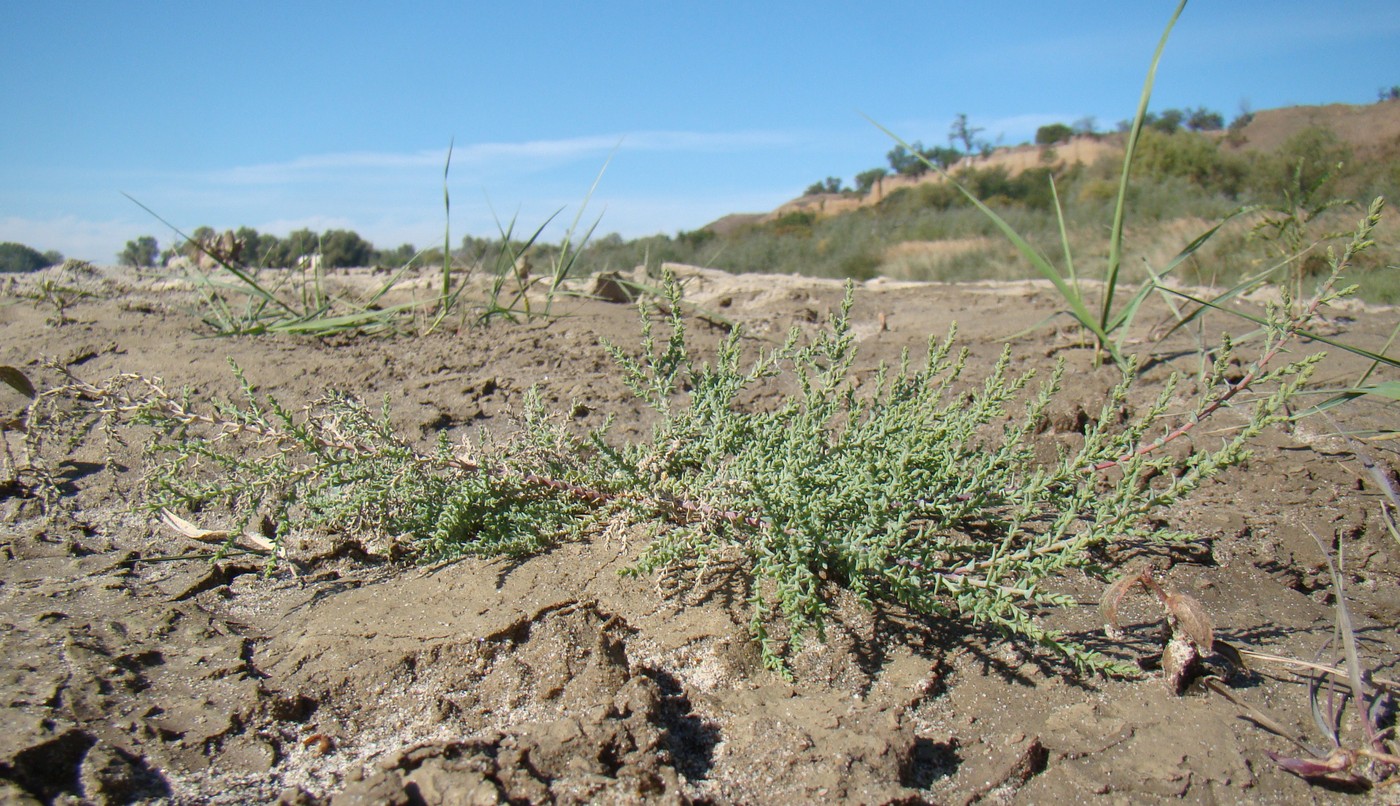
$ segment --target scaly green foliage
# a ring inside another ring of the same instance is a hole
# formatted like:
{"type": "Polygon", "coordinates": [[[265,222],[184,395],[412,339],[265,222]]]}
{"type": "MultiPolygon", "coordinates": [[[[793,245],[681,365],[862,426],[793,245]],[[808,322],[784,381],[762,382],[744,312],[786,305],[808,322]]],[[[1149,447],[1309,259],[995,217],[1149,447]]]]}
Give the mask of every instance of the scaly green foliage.
{"type": "Polygon", "coordinates": [[[613,349],[633,390],[662,416],[652,442],[612,455],[614,472],[660,501],[673,502],[674,527],[663,532],[633,570],[637,573],[690,566],[728,545],[740,548],[752,578],[752,627],[771,666],[782,669],[781,652],[768,633],[774,612],[782,615],[792,650],[810,633],[820,635],[837,585],[867,604],[897,602],[925,615],[959,615],[1055,650],[1083,668],[1123,670],[1036,621],[1037,610],[1070,604],[1050,589],[1049,579],[1068,569],[1093,567],[1093,550],[1106,543],[1157,537],[1148,515],[1180,499],[1209,477],[1244,458],[1244,444],[1264,428],[1307,373],[1309,361],[1270,375],[1283,387],[1257,407],[1249,423],[1220,448],[1181,461],[1139,449],[1169,407],[1174,382],[1134,422],[1119,427],[1115,421],[1134,378],[1130,367],[1106,402],[1079,451],[1046,464],[1036,462],[1032,435],[1060,384],[1059,369],[1019,405],[1032,373],[1014,374],[1008,349],[980,385],[966,390],[960,382],[966,353],[953,354],[952,337],[930,341],[927,358],[916,365],[907,354],[898,369],[880,368],[871,390],[858,389],[849,370],[857,356],[849,318],[850,291],[827,331],[803,345],[794,331],[785,346],[743,367],[737,331],[722,344],[714,363],[696,365],[686,351],[681,317],[673,313],[664,349],[646,332],[639,360],[613,349]],[[792,376],[799,390],[772,411],[745,411],[736,403],[758,383],[782,374],[792,376]],[[673,399],[679,388],[688,388],[686,406],[673,399]],[[1112,482],[1093,471],[1117,467],[1112,482]],[[1020,411],[1010,424],[998,426],[1014,408],[1020,411]]]}
{"type": "MultiPolygon", "coordinates": [[[[836,594],[843,588],[867,605],[896,604],[928,616],[957,616],[1057,652],[1083,670],[1128,671],[1039,622],[1038,612],[1073,604],[1054,590],[1054,577],[1071,569],[1095,570],[1096,549],[1115,542],[1168,539],[1148,518],[1245,456],[1245,444],[1270,422],[1306,376],[1312,359],[1277,370],[1250,368],[1249,383],[1277,385],[1232,438],[1215,450],[1175,459],[1155,449],[1154,434],[1183,434],[1160,426],[1176,389],[1172,383],[1130,423],[1119,423],[1133,378],[1130,364],[1076,451],[1038,462],[1034,436],[1060,384],[1060,369],[1041,382],[1015,370],[1008,349],[984,379],[964,382],[966,352],[954,352],[953,335],[931,340],[921,361],[909,355],[860,386],[851,372],[858,356],[851,326],[852,287],[826,329],[807,340],[794,331],[784,345],[745,362],[737,328],[721,344],[713,362],[697,362],[687,344],[679,283],[666,277],[666,333],[657,335],[645,308],[640,353],[610,347],[627,385],[660,416],[651,439],[618,446],[602,430],[580,437],[557,425],[531,395],[511,437],[419,450],[392,428],[386,411],[376,413],[352,397],[333,393],[296,412],[257,395],[245,380],[242,401],[203,407],[146,379],[125,375],[96,387],[71,378],[66,390],[109,417],[155,426],[145,504],[153,508],[227,509],[235,513],[234,535],[260,521],[274,525],[265,536],[280,542],[294,530],[321,529],[388,541],[397,553],[428,560],[460,556],[528,553],[604,522],[644,523],[657,537],[628,573],[689,572],[722,555],[747,579],[753,632],[770,667],[785,672],[785,656],[811,635],[821,636],[836,594]],[[773,382],[795,390],[769,409],[740,403],[773,382]]],[[[1240,390],[1224,381],[1226,348],[1198,413],[1209,413],[1240,390]]]]}

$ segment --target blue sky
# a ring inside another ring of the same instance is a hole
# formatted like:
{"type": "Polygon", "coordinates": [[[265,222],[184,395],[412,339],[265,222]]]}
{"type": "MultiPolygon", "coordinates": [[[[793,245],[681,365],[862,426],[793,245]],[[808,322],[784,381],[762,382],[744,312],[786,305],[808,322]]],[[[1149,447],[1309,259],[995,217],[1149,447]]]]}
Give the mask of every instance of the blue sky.
{"type": "MultiPolygon", "coordinates": [[[[1132,114],[1153,49],[1175,4],[1164,0],[1100,2],[655,2],[370,3],[366,2],[130,2],[7,0],[0,29],[0,95],[7,121],[0,139],[0,239],[109,263],[127,240],[149,233],[168,246],[171,233],[121,194],[130,194],[181,228],[250,226],[282,235],[295,228],[352,228],[381,247],[442,241],[442,173],[448,142],[456,139],[450,179],[452,237],[494,234],[493,212],[532,229],[561,206],[566,224],[607,162],[585,218],[602,217],[598,229],[630,237],[695,229],[726,213],[770,210],[829,174],[844,178],[882,164],[892,143],[864,115],[909,139],[943,145],[957,113],[1008,145],[1032,139],[1038,125],[1092,116],[1106,129],[1132,114]]],[[[1375,102],[1377,89],[1400,83],[1400,3],[1344,0],[1198,0],[1187,7],[1166,49],[1152,107],[1207,106],[1232,119],[1241,109],[1301,104],[1375,102]]]]}

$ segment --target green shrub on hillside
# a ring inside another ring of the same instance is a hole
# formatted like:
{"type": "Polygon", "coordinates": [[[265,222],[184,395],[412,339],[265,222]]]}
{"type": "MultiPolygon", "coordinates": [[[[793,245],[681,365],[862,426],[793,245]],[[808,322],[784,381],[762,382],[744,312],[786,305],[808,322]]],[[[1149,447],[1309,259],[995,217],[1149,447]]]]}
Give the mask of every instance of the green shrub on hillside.
{"type": "Polygon", "coordinates": [[[1140,137],[1134,166],[1136,177],[1157,180],[1176,178],[1187,180],[1204,190],[1220,194],[1231,199],[1237,198],[1245,188],[1251,170],[1246,158],[1222,151],[1215,140],[1205,135],[1184,131],[1173,134],[1164,134],[1156,130],[1144,129],[1140,137]]]}
{"type": "Polygon", "coordinates": [[[1261,201],[1280,202],[1290,199],[1339,195],[1348,179],[1355,176],[1359,170],[1374,171],[1374,166],[1354,166],[1352,149],[1330,130],[1318,127],[1311,127],[1294,134],[1276,152],[1256,158],[1252,180],[1252,188],[1261,201]]]}
{"type": "Polygon", "coordinates": [[[1052,145],[1067,141],[1073,136],[1074,130],[1068,125],[1061,123],[1055,123],[1038,128],[1035,137],[1035,144],[1040,145],[1052,145]]]}

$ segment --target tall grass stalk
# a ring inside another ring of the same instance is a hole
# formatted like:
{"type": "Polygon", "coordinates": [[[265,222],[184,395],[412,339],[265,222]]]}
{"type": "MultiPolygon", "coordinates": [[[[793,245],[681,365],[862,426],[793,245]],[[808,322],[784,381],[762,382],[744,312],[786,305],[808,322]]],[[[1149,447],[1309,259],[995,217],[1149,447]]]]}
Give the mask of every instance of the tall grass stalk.
{"type": "Polygon", "coordinates": [[[498,215],[496,221],[501,247],[497,252],[492,282],[479,317],[480,322],[499,317],[515,320],[518,315],[528,319],[537,316],[551,317],[555,298],[560,294],[563,284],[572,274],[601,220],[601,214],[580,236],[579,227],[586,210],[611,160],[611,155],[599,171],[566,231],[559,248],[549,257],[549,271],[544,283],[545,302],[542,310],[534,310],[529,293],[537,283],[528,274],[529,258],[536,251],[542,233],[565,209],[560,207],[518,245],[514,236],[518,214],[503,226],[498,215]],[[507,292],[507,287],[513,279],[515,283],[514,290],[507,292]],[[510,298],[501,301],[507,293],[510,298]]]}
{"type": "Polygon", "coordinates": [[[445,162],[443,178],[444,224],[443,263],[437,322],[452,308],[451,301],[455,300],[452,294],[450,219],[450,191],[448,182],[452,155],[455,144],[455,137],[450,142],[445,162]]]}
{"type": "MultiPolygon", "coordinates": [[[[1153,54],[1135,115],[1129,131],[1109,233],[1108,258],[1104,271],[1100,302],[1096,313],[1075,269],[1071,246],[1058,193],[1050,179],[1065,266],[1063,273],[1000,215],[981,200],[959,180],[883,126],[876,125],[958,189],[964,197],[986,216],[1041,276],[1049,280],[1068,306],[1068,313],[1093,336],[1099,355],[1106,354],[1122,367],[1129,362],[1122,348],[1129,328],[1142,304],[1156,287],[1155,283],[1144,284],[1123,306],[1116,305],[1122,258],[1123,233],[1129,194],[1129,182],[1140,134],[1146,118],[1157,69],[1170,34],[1186,5],[1186,0],[1181,0],[1171,17],[1153,54]]],[[[1165,276],[1183,263],[1223,227],[1222,221],[1188,244],[1157,277],[1165,276]]]]}

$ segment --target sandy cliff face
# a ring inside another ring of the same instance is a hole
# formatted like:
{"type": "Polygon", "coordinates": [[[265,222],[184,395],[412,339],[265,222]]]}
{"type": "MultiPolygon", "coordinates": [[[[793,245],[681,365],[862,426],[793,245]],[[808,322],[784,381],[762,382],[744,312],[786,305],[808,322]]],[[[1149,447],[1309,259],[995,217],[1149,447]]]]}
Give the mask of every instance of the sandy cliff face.
{"type": "MultiPolygon", "coordinates": [[[[1400,152],[1400,100],[1367,105],[1336,104],[1321,106],[1301,106],[1259,111],[1240,131],[1230,147],[1243,151],[1274,151],[1298,132],[1310,127],[1325,127],[1355,149],[1357,158],[1400,152]]],[[[1122,136],[1111,134],[1078,138],[1053,146],[1047,162],[1047,147],[1028,145],[1000,148],[987,157],[970,157],[954,168],[1004,168],[1013,175],[1032,168],[1053,164],[1065,165],[1090,164],[1105,158],[1122,159],[1122,136]]],[[[817,194],[797,198],[768,213],[744,217],[747,221],[768,222],[793,212],[808,212],[820,215],[835,215],[878,203],[897,190],[927,183],[939,183],[946,180],[934,171],[919,177],[889,176],[878,182],[870,192],[861,196],[842,194],[817,194]]],[[[1225,137],[1223,130],[1212,136],[1225,137]]],[[[721,226],[722,219],[710,227],[721,226]]]]}

